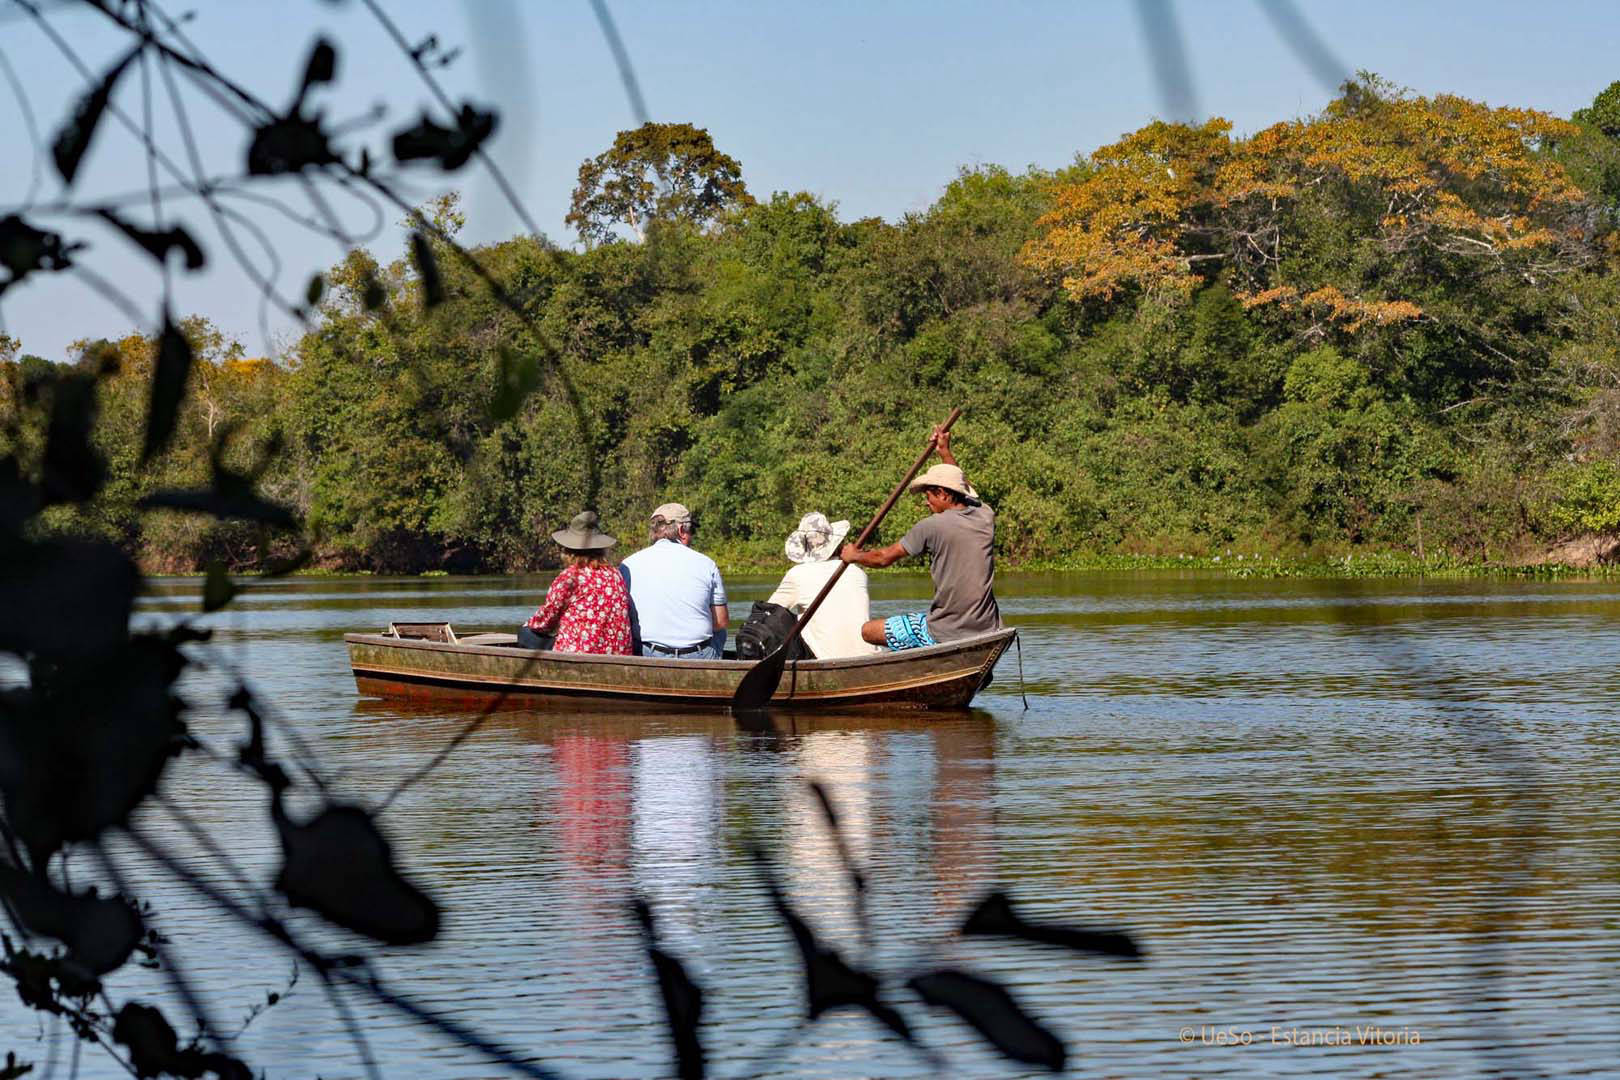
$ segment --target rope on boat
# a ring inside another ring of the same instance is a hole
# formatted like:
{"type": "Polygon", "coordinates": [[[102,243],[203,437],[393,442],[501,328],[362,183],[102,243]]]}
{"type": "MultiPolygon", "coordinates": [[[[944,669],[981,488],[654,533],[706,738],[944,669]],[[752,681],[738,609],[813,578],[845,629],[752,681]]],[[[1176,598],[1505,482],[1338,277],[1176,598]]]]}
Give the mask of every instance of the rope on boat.
{"type": "Polygon", "coordinates": [[[1019,673],[1020,687],[1020,692],[1023,703],[1023,707],[1026,712],[1030,708],[1025,691],[1021,647],[1021,633],[1015,628],[1014,635],[1014,641],[1017,648],[1019,673]]]}

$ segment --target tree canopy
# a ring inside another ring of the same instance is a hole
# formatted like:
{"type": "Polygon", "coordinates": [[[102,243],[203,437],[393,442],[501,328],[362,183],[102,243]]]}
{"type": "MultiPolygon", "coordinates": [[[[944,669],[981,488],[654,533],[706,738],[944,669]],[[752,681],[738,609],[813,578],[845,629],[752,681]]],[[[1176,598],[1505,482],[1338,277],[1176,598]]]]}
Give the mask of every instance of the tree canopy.
{"type": "MultiPolygon", "coordinates": [[[[735,194],[697,210],[657,209],[658,173],[649,169],[635,217],[645,239],[564,252],[523,236],[473,252],[517,312],[408,219],[408,258],[356,251],[325,275],[319,322],[280,363],[253,362],[198,323],[180,323],[196,355],[192,395],[155,478],[135,480],[145,406],[137,377],[101,377],[108,491],[59,526],[100,531],[164,567],[266,558],[263,538],[137,517],[128,509],[153,484],[202,483],[215,443],[309,521],[321,565],[359,569],[536,569],[557,556],[544,538],[594,497],[607,531],[638,536],[652,507],[676,498],[705,516],[705,545],[723,557],[775,564],[782,537],[806,509],[857,519],[883,499],[893,470],[951,405],[965,405],[957,440],[975,485],[998,510],[1000,553],[1012,563],[1089,555],[1414,549],[1419,518],[1426,550],[1468,559],[1524,554],[1615,520],[1620,437],[1620,246],[1601,171],[1574,167],[1613,141],[1592,125],[1450,97],[1419,98],[1363,77],[1319,114],[1235,138],[1225,123],[1149,125],[1059,171],[964,168],[930,208],[893,222],[840,219],[835,206],[802,191],[745,199],[735,161],[735,194]]],[[[38,412],[43,364],[0,342],[8,398],[38,412]]],[[[110,346],[124,369],[149,365],[159,343],[136,337],[110,346]]],[[[18,430],[25,458],[38,463],[43,440],[18,430]]],[[[424,212],[453,230],[457,209],[447,202],[424,212]]],[[[902,503],[887,526],[898,535],[918,510],[902,503]]]]}
{"type": "Polygon", "coordinates": [[[567,220],[588,245],[614,239],[621,227],[628,228],[638,241],[644,238],[648,228],[656,223],[681,222],[696,225],[706,224],[727,208],[751,204],[752,200],[742,179],[742,166],[732,157],[716,149],[707,130],[687,124],[647,123],[636,129],[619,132],[611,148],[581,164],[567,220]]]}
{"type": "Polygon", "coordinates": [[[1316,117],[1276,124],[1246,138],[1232,138],[1229,123],[1217,118],[1199,126],[1157,122],[1091,154],[1086,178],[1058,189],[1055,208],[1039,222],[1046,230],[1024,252],[1029,265],[1058,276],[1073,298],[1111,300],[1127,288],[1188,294],[1209,280],[1222,280],[1249,306],[1272,303],[1351,330],[1420,317],[1423,308],[1401,287],[1414,275],[1454,271],[1449,262],[1474,259],[1511,274],[1567,270],[1579,252],[1585,195],[1540,148],[1574,131],[1569,122],[1529,109],[1493,108],[1445,94],[1429,99],[1398,91],[1364,75],[1316,117]],[[1313,220],[1332,220],[1355,244],[1332,260],[1308,258],[1313,220]]]}

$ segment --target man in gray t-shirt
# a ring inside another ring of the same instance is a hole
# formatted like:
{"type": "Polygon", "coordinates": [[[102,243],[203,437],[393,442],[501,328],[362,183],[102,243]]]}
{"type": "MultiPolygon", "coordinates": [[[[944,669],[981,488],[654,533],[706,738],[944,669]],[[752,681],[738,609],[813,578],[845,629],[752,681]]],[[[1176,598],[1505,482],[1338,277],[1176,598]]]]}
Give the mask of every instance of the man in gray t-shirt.
{"type": "Polygon", "coordinates": [[[863,625],[862,638],[868,642],[899,649],[929,646],[1000,628],[999,610],[993,592],[994,562],[994,513],[968,485],[950,450],[949,433],[935,429],[936,445],[941,461],[911,482],[910,490],[922,493],[932,514],[912,527],[898,543],[868,552],[846,543],[839,558],[868,567],[885,567],[906,556],[930,555],[935,595],[928,611],[870,620],[863,625]]]}

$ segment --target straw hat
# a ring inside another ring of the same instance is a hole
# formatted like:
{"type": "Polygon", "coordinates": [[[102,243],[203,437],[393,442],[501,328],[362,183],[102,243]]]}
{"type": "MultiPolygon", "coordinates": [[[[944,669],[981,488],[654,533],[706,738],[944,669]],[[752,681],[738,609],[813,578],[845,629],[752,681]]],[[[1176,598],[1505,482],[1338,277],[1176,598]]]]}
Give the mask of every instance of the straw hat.
{"type": "Polygon", "coordinates": [[[940,463],[934,465],[912,481],[908,487],[909,491],[916,492],[928,487],[936,487],[951,490],[970,500],[978,500],[977,492],[966,482],[963,472],[958,466],[940,463]]]}
{"type": "Polygon", "coordinates": [[[844,520],[830,523],[824,514],[812,511],[801,518],[797,530],[789,534],[785,543],[786,558],[795,563],[817,562],[828,559],[837,551],[850,529],[850,521],[844,520]]]}
{"type": "Polygon", "coordinates": [[[617,543],[617,539],[597,531],[598,519],[596,512],[586,510],[576,515],[567,529],[556,531],[551,534],[553,540],[563,548],[573,551],[582,551],[611,548],[617,543]]]}

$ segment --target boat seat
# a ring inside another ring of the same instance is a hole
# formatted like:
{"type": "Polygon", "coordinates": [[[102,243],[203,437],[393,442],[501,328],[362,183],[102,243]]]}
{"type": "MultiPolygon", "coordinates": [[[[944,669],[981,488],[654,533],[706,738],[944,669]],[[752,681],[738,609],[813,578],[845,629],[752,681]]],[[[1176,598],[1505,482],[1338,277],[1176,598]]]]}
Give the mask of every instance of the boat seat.
{"type": "Polygon", "coordinates": [[[386,636],[454,644],[459,640],[449,623],[425,623],[391,622],[385,632],[386,636]]]}
{"type": "Polygon", "coordinates": [[[461,636],[457,640],[462,644],[491,646],[516,645],[516,635],[512,633],[496,632],[487,632],[461,636]]]}

